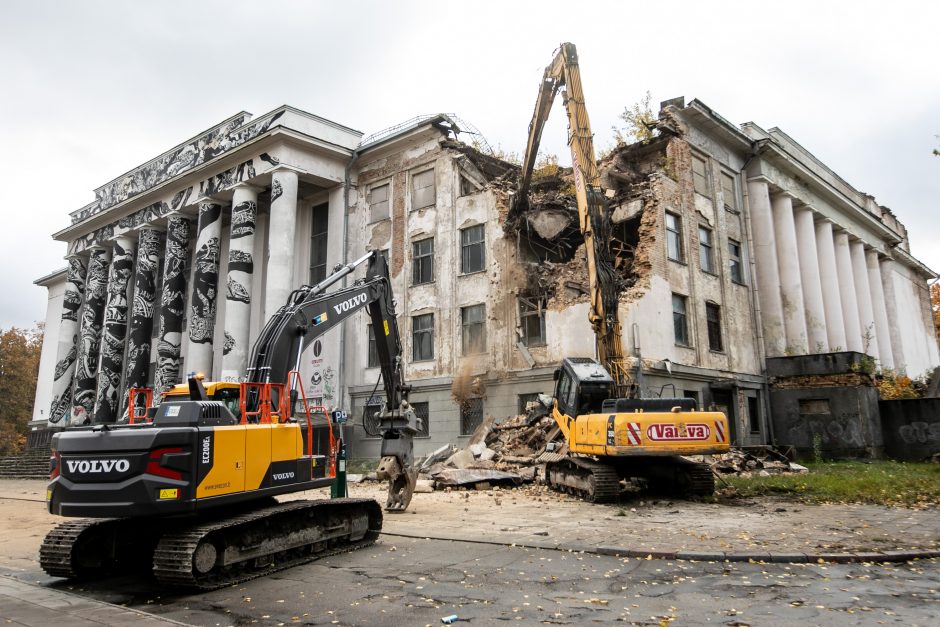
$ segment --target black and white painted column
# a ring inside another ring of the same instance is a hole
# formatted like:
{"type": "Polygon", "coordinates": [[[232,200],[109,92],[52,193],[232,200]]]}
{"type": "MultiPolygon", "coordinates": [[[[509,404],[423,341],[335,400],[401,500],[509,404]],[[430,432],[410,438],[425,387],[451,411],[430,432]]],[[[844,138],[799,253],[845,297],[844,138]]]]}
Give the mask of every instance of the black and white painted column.
{"type": "Polygon", "coordinates": [[[137,252],[137,259],[134,282],[134,293],[128,335],[128,345],[125,371],[126,373],[121,402],[121,413],[128,405],[129,389],[146,386],[150,360],[154,310],[161,246],[161,231],[145,227],[139,234],[137,252]]]}
{"type": "Polygon", "coordinates": [[[52,390],[53,398],[50,408],[48,426],[68,426],[72,406],[72,394],[75,377],[75,367],[78,354],[78,337],[79,315],[83,303],[87,267],[85,260],[76,255],[68,257],[68,268],[65,287],[62,316],[60,321],[56,363],[52,390]]]}
{"type": "Polygon", "coordinates": [[[155,373],[154,390],[155,394],[163,393],[173,387],[179,380],[180,355],[186,291],[188,275],[189,244],[192,227],[190,219],[180,215],[168,216],[161,303],[159,319],[157,368],[155,373]]]}
{"type": "Polygon", "coordinates": [[[252,291],[254,235],[256,226],[258,189],[252,186],[242,185],[235,188],[232,207],[225,316],[225,346],[222,359],[221,379],[225,381],[239,381],[245,373],[248,357],[251,303],[252,291]]]}
{"type": "Polygon", "coordinates": [[[268,320],[286,301],[294,287],[293,275],[294,255],[294,242],[297,219],[298,174],[294,171],[283,169],[274,171],[272,176],[271,203],[268,227],[268,242],[267,265],[265,271],[265,293],[262,317],[263,322],[268,320]]]}
{"type": "Polygon", "coordinates": [[[90,250],[87,268],[84,294],[86,299],[80,313],[79,342],[75,372],[72,414],[70,418],[70,425],[88,424],[94,411],[103,318],[107,294],[110,251],[97,247],[90,250]]]}
{"type": "Polygon", "coordinates": [[[200,203],[196,244],[193,256],[194,270],[190,301],[189,340],[186,357],[187,371],[197,371],[211,377],[213,355],[213,337],[214,333],[220,257],[220,242],[222,205],[216,202],[208,201],[200,203]]]}
{"type": "Polygon", "coordinates": [[[121,416],[121,410],[118,406],[123,371],[124,353],[126,345],[130,279],[134,271],[134,242],[131,238],[119,237],[113,243],[113,252],[108,281],[108,295],[105,311],[100,353],[101,359],[98,375],[96,400],[93,420],[94,424],[108,424],[116,422],[121,416]]]}

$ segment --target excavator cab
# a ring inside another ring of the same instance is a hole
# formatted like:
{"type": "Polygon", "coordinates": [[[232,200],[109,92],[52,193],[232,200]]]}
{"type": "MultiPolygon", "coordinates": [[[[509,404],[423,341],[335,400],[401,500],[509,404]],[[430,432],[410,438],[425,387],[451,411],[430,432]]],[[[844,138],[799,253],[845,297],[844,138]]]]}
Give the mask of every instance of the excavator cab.
{"type": "Polygon", "coordinates": [[[610,398],[613,392],[613,379],[606,369],[592,358],[564,358],[561,368],[555,371],[556,384],[555,395],[559,411],[563,414],[572,417],[584,414],[601,412],[604,401],[610,398]]]}

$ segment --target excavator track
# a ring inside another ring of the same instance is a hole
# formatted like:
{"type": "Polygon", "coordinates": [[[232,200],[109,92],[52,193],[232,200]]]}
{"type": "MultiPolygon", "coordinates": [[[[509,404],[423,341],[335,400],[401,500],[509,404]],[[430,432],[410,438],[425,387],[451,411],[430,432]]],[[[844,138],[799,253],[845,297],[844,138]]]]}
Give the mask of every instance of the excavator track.
{"type": "Polygon", "coordinates": [[[153,573],[159,582],[188,589],[211,590],[263,576],[323,557],[364,547],[373,544],[381,530],[383,516],[377,502],[367,499],[334,499],[319,501],[298,501],[283,503],[232,517],[170,531],[161,537],[153,556],[153,573]]]}
{"type": "Polygon", "coordinates": [[[713,494],[715,489],[715,482],[713,473],[707,464],[696,462],[680,457],[662,458],[648,464],[643,468],[644,472],[641,476],[645,479],[649,490],[656,493],[676,497],[701,496],[709,496],[713,494]]]}
{"type": "Polygon", "coordinates": [[[148,567],[153,545],[145,540],[152,535],[144,529],[147,525],[136,519],[82,519],[62,523],[47,534],[40,548],[40,566],[51,576],[72,579],[88,579],[110,575],[135,568],[144,569],[148,567]]]}
{"type": "Polygon", "coordinates": [[[687,468],[688,484],[688,493],[695,496],[711,496],[715,490],[715,482],[714,475],[710,467],[706,464],[698,463],[694,463],[687,468]]]}
{"type": "Polygon", "coordinates": [[[568,457],[555,461],[547,463],[545,471],[547,483],[553,489],[572,493],[590,502],[599,503],[613,502],[618,500],[620,492],[620,478],[615,468],[604,463],[587,458],[573,457],[568,457]]]}

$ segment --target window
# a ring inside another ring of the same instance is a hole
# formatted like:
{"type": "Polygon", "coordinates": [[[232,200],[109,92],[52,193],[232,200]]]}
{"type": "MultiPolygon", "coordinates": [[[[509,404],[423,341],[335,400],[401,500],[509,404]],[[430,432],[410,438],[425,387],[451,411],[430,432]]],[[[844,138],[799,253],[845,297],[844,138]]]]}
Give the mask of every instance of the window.
{"type": "Polygon", "coordinates": [[[693,155],[692,158],[693,185],[696,192],[709,197],[709,188],[706,170],[706,161],[699,157],[693,155]]]}
{"type": "Polygon", "coordinates": [[[538,401],[539,397],[539,393],[528,393],[524,394],[520,394],[517,396],[518,400],[518,408],[517,413],[521,415],[526,413],[526,408],[529,403],[534,401],[538,401]]]}
{"type": "Polygon", "coordinates": [[[434,359],[434,318],[433,314],[425,314],[412,317],[413,351],[413,361],[425,361],[434,359]]]}
{"type": "Polygon", "coordinates": [[[460,435],[471,435],[482,422],[483,418],[483,398],[470,398],[463,400],[460,404],[460,435]]]}
{"type": "Polygon", "coordinates": [[[715,273],[713,256],[712,233],[710,229],[700,226],[699,229],[699,255],[700,267],[702,271],[713,274],[715,273]]]}
{"type": "Polygon", "coordinates": [[[674,328],[675,343],[680,345],[689,346],[689,340],[687,320],[687,316],[686,297],[675,293],[672,296],[672,301],[674,328]]]}
{"type": "Polygon", "coordinates": [[[683,398],[690,398],[694,400],[696,409],[700,408],[699,393],[698,391],[688,390],[683,390],[683,398]]]}
{"type": "Polygon", "coordinates": [[[389,183],[371,188],[368,199],[370,212],[369,222],[377,222],[389,218],[389,183]]]}
{"type": "Polygon", "coordinates": [[[429,437],[429,402],[413,402],[411,406],[416,415],[417,421],[417,437],[429,437]]]}
{"type": "Polygon", "coordinates": [[[434,242],[433,238],[429,238],[413,242],[413,285],[417,285],[431,282],[434,280],[433,271],[433,264],[434,242]]]}
{"type": "Polygon", "coordinates": [[[369,324],[368,327],[368,346],[367,367],[372,368],[379,366],[379,360],[375,335],[373,325],[369,324]]]}
{"type": "Polygon", "coordinates": [[[682,262],[683,260],[681,241],[681,220],[678,215],[666,212],[665,217],[666,227],[667,255],[669,259],[676,261],[682,262]]]}
{"type": "Polygon", "coordinates": [[[738,208],[737,198],[734,177],[724,172],[721,172],[721,180],[723,200],[726,209],[736,212],[738,208]]]}
{"type": "Polygon", "coordinates": [[[329,205],[325,203],[312,208],[312,218],[310,260],[310,284],[314,285],[324,280],[327,275],[327,256],[329,205]]]}
{"type": "Polygon", "coordinates": [[[730,238],[728,242],[729,247],[730,271],[731,280],[736,283],[744,284],[743,265],[742,250],[741,243],[730,238]]]}
{"type": "Polygon", "coordinates": [[[466,274],[482,271],[485,269],[485,238],[484,225],[481,224],[460,230],[461,236],[461,273],[466,274]]]}
{"type": "Polygon", "coordinates": [[[747,397],[748,417],[749,433],[755,434],[760,433],[760,422],[758,398],[756,397],[747,397]]]}
{"type": "Polygon", "coordinates": [[[714,303],[707,302],[705,305],[707,327],[709,346],[710,350],[715,351],[723,351],[723,346],[721,328],[720,306],[714,303]]]}
{"type": "Polygon", "coordinates": [[[462,338],[462,355],[480,354],[486,351],[485,322],[485,305],[481,304],[461,308],[462,338]]]}
{"type": "Polygon", "coordinates": [[[544,300],[536,298],[527,298],[519,296],[519,310],[521,333],[521,339],[524,345],[528,347],[533,346],[546,345],[545,313],[544,300]]]}
{"type": "Polygon", "coordinates": [[[412,176],[412,209],[419,209],[434,205],[436,201],[434,169],[416,174],[412,176]]]}

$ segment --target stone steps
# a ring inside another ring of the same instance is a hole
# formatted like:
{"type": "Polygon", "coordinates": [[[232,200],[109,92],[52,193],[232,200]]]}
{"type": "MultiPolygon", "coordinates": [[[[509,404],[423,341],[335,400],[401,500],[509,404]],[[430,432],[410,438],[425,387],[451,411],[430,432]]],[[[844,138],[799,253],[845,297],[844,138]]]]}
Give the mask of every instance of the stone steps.
{"type": "Polygon", "coordinates": [[[0,457],[0,479],[49,479],[49,464],[50,450],[46,447],[29,450],[17,456],[0,457]]]}

